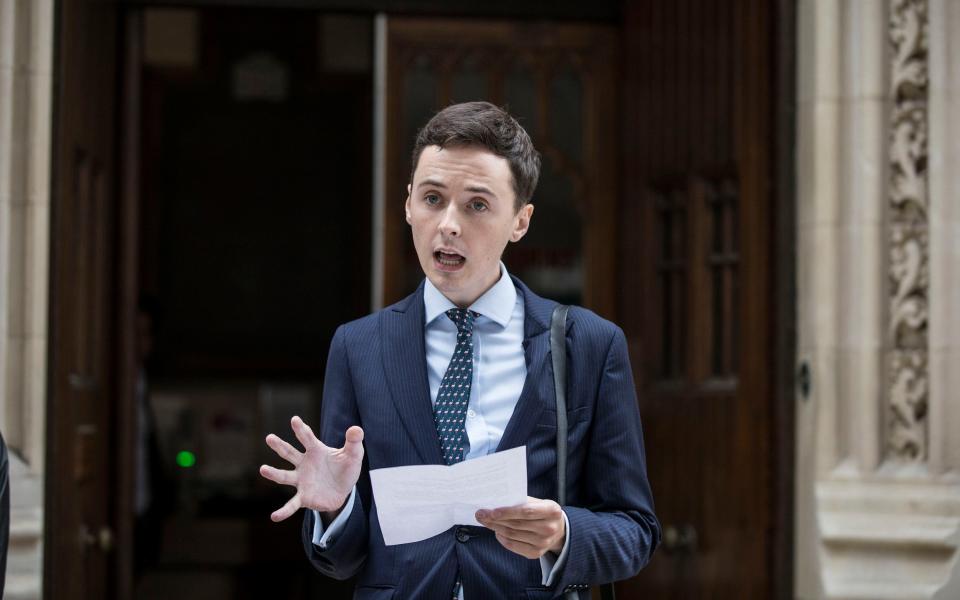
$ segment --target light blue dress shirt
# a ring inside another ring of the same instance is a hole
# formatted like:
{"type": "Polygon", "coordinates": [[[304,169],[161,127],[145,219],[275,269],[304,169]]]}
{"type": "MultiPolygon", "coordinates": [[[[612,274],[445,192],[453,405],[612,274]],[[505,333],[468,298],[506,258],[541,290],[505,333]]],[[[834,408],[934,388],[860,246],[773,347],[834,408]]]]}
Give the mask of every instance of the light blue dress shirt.
{"type": "MultiPolygon", "coordinates": [[[[502,262],[499,281],[468,308],[481,315],[475,319],[473,340],[474,348],[473,381],[465,425],[469,446],[465,461],[493,453],[497,448],[518,400],[526,378],[526,362],[522,343],[524,338],[524,304],[502,262]]],[[[427,279],[424,288],[425,320],[425,346],[428,380],[432,402],[435,403],[442,378],[455,350],[457,333],[456,325],[445,315],[446,310],[457,307],[427,279]]],[[[355,487],[343,509],[330,525],[325,528],[316,510],[313,543],[322,549],[341,531],[352,509],[356,493],[355,487]]],[[[552,585],[566,560],[569,536],[569,522],[565,514],[567,537],[559,557],[549,553],[540,558],[544,586],[552,585]]],[[[461,587],[459,600],[463,600],[463,591],[461,587]]]]}

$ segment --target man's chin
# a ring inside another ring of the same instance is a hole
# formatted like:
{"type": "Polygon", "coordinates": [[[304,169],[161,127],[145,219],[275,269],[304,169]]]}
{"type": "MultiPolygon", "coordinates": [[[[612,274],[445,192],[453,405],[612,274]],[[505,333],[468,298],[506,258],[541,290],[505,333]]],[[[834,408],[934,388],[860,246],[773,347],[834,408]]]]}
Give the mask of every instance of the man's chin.
{"type": "Polygon", "coordinates": [[[445,297],[458,306],[467,306],[464,303],[469,295],[466,291],[467,287],[460,272],[448,272],[433,270],[426,276],[436,289],[442,293],[445,297]]]}
{"type": "Polygon", "coordinates": [[[454,272],[442,271],[434,269],[428,274],[428,278],[438,290],[445,293],[455,293],[462,290],[463,286],[463,279],[460,272],[454,272]]]}

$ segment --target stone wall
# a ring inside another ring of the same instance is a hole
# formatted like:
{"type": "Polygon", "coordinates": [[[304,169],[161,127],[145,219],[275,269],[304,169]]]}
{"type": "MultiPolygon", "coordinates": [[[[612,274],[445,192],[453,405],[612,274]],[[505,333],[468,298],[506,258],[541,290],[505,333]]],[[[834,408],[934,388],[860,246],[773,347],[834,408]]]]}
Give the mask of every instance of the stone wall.
{"type": "Polygon", "coordinates": [[[960,367],[960,250],[958,161],[960,57],[960,2],[953,0],[800,0],[798,7],[798,136],[797,159],[798,244],[798,358],[812,373],[812,394],[797,399],[796,546],[796,598],[890,599],[960,598],[960,419],[957,389],[960,367]]]}
{"type": "Polygon", "coordinates": [[[54,0],[0,0],[0,427],[11,450],[11,537],[5,595],[6,599],[39,598],[41,586],[43,503],[42,483],[45,442],[48,265],[50,218],[51,97],[53,84],[54,0]]]}

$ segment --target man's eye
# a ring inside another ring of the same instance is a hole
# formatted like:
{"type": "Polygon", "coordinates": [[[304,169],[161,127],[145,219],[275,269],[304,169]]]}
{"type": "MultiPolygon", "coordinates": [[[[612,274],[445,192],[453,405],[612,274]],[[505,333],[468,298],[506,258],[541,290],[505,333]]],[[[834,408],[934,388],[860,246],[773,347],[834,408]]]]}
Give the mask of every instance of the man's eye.
{"type": "Polygon", "coordinates": [[[424,199],[425,203],[429,205],[434,205],[439,204],[440,200],[439,196],[435,194],[428,194],[424,199]]]}
{"type": "Polygon", "coordinates": [[[471,203],[471,208],[478,212],[482,212],[488,209],[484,202],[478,200],[471,203]]]}

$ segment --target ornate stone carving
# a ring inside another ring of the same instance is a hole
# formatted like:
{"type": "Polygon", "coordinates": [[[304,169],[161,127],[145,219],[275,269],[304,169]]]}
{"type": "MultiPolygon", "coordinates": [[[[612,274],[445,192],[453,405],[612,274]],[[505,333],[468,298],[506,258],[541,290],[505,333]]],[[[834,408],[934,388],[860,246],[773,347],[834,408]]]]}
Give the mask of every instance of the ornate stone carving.
{"type": "Polygon", "coordinates": [[[928,70],[927,57],[927,0],[890,0],[890,36],[892,52],[892,85],[893,105],[891,114],[889,219],[890,305],[888,360],[889,384],[887,453],[891,459],[906,461],[924,461],[927,456],[927,412],[928,378],[927,343],[929,275],[927,166],[928,146],[927,113],[928,70]]]}
{"type": "Polygon", "coordinates": [[[891,451],[897,458],[920,462],[926,455],[926,429],[927,367],[925,351],[913,350],[911,351],[896,351],[891,354],[891,374],[893,379],[890,390],[891,426],[889,441],[891,451]]]}

